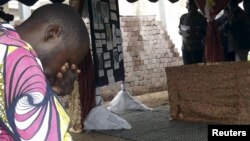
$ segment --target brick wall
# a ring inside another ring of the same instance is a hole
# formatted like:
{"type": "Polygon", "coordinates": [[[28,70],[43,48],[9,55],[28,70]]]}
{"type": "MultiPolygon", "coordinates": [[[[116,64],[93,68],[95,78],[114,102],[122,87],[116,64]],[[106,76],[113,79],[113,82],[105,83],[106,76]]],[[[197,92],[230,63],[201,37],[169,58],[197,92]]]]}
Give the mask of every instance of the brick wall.
{"type": "MultiPolygon", "coordinates": [[[[155,16],[128,16],[120,18],[121,24],[121,28],[123,39],[124,67],[125,65],[125,78],[127,85],[128,90],[130,91],[132,95],[145,94],[145,93],[161,91],[167,89],[166,84],[166,78],[165,67],[176,66],[182,64],[182,60],[179,56],[178,52],[167,33],[164,29],[161,22],[155,20],[155,16]]],[[[120,87],[119,83],[108,85],[110,86],[105,86],[100,89],[101,93],[105,97],[111,97],[119,91],[120,87]]]]}

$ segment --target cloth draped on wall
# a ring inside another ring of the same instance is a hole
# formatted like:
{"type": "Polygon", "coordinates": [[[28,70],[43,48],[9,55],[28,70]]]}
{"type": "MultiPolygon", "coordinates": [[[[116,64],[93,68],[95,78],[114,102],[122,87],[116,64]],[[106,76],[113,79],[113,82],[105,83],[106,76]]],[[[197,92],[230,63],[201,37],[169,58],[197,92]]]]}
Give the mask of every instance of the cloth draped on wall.
{"type": "Polygon", "coordinates": [[[196,3],[199,8],[207,19],[208,23],[207,29],[207,33],[205,47],[205,58],[206,62],[216,62],[223,61],[223,48],[221,42],[218,28],[216,24],[215,19],[216,15],[224,8],[225,8],[229,0],[195,0],[196,3]]]}
{"type": "Polygon", "coordinates": [[[95,74],[96,82],[96,87],[100,87],[114,83],[120,81],[124,81],[125,78],[123,56],[122,39],[120,26],[119,9],[119,5],[118,0],[91,0],[88,2],[89,14],[90,24],[92,45],[92,49],[94,65],[95,74]]]}

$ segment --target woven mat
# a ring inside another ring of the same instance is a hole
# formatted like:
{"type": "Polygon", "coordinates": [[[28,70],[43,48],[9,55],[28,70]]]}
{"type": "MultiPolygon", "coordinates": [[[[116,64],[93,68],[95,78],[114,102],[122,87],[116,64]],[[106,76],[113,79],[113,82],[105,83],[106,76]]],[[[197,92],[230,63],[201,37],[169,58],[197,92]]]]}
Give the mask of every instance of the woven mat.
{"type": "Polygon", "coordinates": [[[119,115],[130,123],[132,127],[132,129],[128,130],[117,130],[119,131],[114,130],[96,131],[97,132],[108,135],[126,139],[138,141],[207,141],[207,124],[205,123],[198,123],[178,121],[169,121],[169,106],[164,106],[156,108],[152,111],[147,112],[129,111],[127,112],[119,115]]]}

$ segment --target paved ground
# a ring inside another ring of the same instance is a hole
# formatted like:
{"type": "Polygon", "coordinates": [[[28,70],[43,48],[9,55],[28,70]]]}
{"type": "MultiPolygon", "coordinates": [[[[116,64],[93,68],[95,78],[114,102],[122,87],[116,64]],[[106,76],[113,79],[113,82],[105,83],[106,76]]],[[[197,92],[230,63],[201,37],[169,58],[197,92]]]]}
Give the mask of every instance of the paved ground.
{"type": "MultiPolygon", "coordinates": [[[[136,97],[136,98],[149,107],[153,108],[156,107],[168,104],[168,95],[167,91],[163,91],[163,92],[152,93],[139,96],[136,97]]],[[[76,134],[72,134],[74,141],[129,141],[127,140],[110,136],[105,135],[98,133],[90,132],[92,133],[84,133],[76,134]]],[[[104,103],[107,105],[108,103],[109,102],[104,103]]]]}

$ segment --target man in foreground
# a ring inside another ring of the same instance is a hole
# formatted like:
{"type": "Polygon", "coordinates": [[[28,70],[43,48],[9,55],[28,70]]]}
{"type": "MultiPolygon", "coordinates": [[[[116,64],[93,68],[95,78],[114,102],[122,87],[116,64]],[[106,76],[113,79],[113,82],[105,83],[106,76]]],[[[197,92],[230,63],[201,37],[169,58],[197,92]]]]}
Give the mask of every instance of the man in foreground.
{"type": "Polygon", "coordinates": [[[55,91],[52,90],[51,86],[56,86],[59,94],[67,94],[72,91],[77,72],[74,64],[78,64],[87,54],[89,47],[89,39],[86,27],[80,16],[74,9],[69,6],[61,4],[51,4],[39,8],[22,24],[15,29],[7,24],[0,24],[0,141],[18,141],[22,140],[43,141],[51,141],[72,140],[67,131],[69,122],[69,118],[62,107],[55,95],[55,91]],[[61,79],[57,79],[57,75],[61,70],[61,66],[71,66],[72,70],[65,71],[61,79]],[[68,65],[63,65],[68,61],[68,65]],[[42,63],[38,60],[40,59],[42,63]]]}

